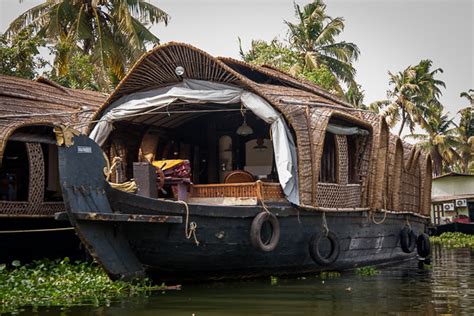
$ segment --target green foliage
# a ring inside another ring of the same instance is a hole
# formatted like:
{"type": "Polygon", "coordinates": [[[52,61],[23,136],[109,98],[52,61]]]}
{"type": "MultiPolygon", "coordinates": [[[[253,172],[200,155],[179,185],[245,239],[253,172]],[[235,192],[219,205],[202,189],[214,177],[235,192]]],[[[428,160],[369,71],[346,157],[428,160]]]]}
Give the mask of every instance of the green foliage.
{"type": "Polygon", "coordinates": [[[46,61],[39,57],[38,47],[44,46],[45,42],[37,36],[33,36],[31,28],[25,28],[14,36],[9,38],[4,34],[0,34],[0,74],[20,77],[29,79],[33,79],[38,75],[38,71],[46,65],[46,61]]]}
{"type": "Polygon", "coordinates": [[[474,235],[470,235],[457,232],[446,232],[438,236],[433,236],[429,239],[434,243],[437,243],[445,246],[449,248],[463,248],[465,247],[474,248],[474,235]]]}
{"type": "Polygon", "coordinates": [[[12,263],[10,268],[4,264],[0,265],[0,313],[17,311],[26,306],[38,307],[43,306],[59,306],[92,305],[96,306],[107,305],[113,300],[124,297],[138,295],[144,295],[156,290],[161,290],[163,286],[153,286],[149,280],[140,281],[134,284],[121,281],[111,281],[102,269],[94,263],[70,263],[68,258],[64,259],[54,261],[46,260],[36,261],[31,264],[21,266],[20,262],[16,260],[12,263]]]}
{"type": "Polygon", "coordinates": [[[13,36],[20,33],[26,28],[31,28],[36,35],[47,40],[49,44],[57,48],[54,64],[54,68],[58,76],[64,76],[69,70],[69,61],[73,59],[78,50],[84,54],[90,56],[90,61],[96,68],[97,83],[103,91],[107,91],[111,85],[124,77],[127,70],[146,50],[148,46],[159,44],[159,39],[149,30],[148,26],[161,22],[167,24],[169,17],[164,11],[144,0],[103,0],[99,1],[81,0],[56,0],[46,2],[30,9],[19,16],[11,23],[7,31],[8,36],[13,36]]]}
{"type": "Polygon", "coordinates": [[[472,106],[474,103],[474,90],[470,89],[469,92],[465,92],[461,93],[461,97],[465,97],[471,102],[471,107],[467,107],[463,109],[458,112],[460,116],[460,120],[459,124],[455,130],[455,136],[457,143],[456,149],[459,154],[459,158],[457,162],[458,172],[465,173],[474,173],[474,106],[472,106]]]}
{"type": "MultiPolygon", "coordinates": [[[[91,60],[91,56],[83,54],[79,50],[70,55],[68,62],[68,71],[62,74],[57,69],[53,69],[43,75],[63,86],[76,89],[84,89],[97,91],[100,90],[110,90],[105,87],[100,85],[98,81],[98,77],[96,75],[98,71],[96,67],[91,60]]],[[[106,86],[106,83],[102,84],[106,86]]]]}
{"type": "Polygon", "coordinates": [[[297,52],[293,51],[290,47],[274,38],[271,42],[267,42],[260,40],[252,40],[250,51],[244,52],[240,47],[240,54],[243,60],[249,63],[257,65],[268,65],[276,68],[282,71],[287,72],[293,75],[310,81],[315,83],[324,89],[337,93],[341,92],[337,79],[327,66],[322,65],[317,68],[311,68],[307,67],[304,61],[297,52]]]}
{"type": "Polygon", "coordinates": [[[352,62],[358,58],[359,50],[355,44],[342,41],[336,41],[336,37],[344,30],[344,21],[341,17],[333,18],[325,14],[326,6],[321,0],[315,0],[301,8],[299,5],[295,5],[295,15],[298,23],[285,22],[289,30],[287,39],[283,41],[275,39],[269,42],[254,39],[248,52],[244,52],[241,47],[240,54],[244,61],[258,65],[267,64],[298,77],[304,78],[337,95],[344,98],[344,92],[339,82],[343,82],[352,87],[346,99],[350,102],[354,101],[358,107],[362,105],[364,95],[354,80],[355,70],[352,66],[352,62]]]}
{"type": "Polygon", "coordinates": [[[395,74],[389,72],[391,90],[387,92],[388,99],[375,102],[370,106],[379,110],[384,110],[380,112],[386,119],[390,127],[394,127],[400,120],[401,122],[399,133],[400,136],[405,126],[407,126],[412,134],[417,124],[424,128],[429,124],[430,114],[434,112],[433,109],[442,108],[438,99],[441,94],[440,87],[445,87],[445,83],[440,80],[436,79],[436,75],[443,72],[441,68],[432,70],[432,60],[421,60],[416,66],[411,65],[402,71],[395,74]]]}
{"type": "Polygon", "coordinates": [[[254,65],[270,65],[288,73],[295,64],[299,64],[301,62],[295,52],[294,52],[283,43],[274,38],[272,41],[268,42],[261,40],[252,40],[250,50],[245,53],[240,45],[240,54],[243,60],[254,65]]]}
{"type": "Polygon", "coordinates": [[[337,278],[341,277],[341,273],[336,271],[323,271],[322,273],[321,271],[319,277],[322,279],[330,279],[337,278]]]}
{"type": "Polygon", "coordinates": [[[321,87],[336,94],[340,94],[340,89],[337,78],[335,76],[326,65],[321,65],[319,68],[310,69],[307,67],[303,67],[303,70],[301,72],[301,76],[315,83],[321,87]]]}
{"type": "Polygon", "coordinates": [[[371,266],[366,266],[368,267],[360,267],[355,270],[356,274],[363,277],[369,277],[374,276],[380,273],[376,268],[371,266]]]}
{"type": "Polygon", "coordinates": [[[348,89],[344,95],[344,99],[349,103],[353,105],[357,108],[367,110],[368,108],[364,103],[364,96],[365,98],[364,92],[359,84],[351,84],[348,89]]]}
{"type": "Polygon", "coordinates": [[[355,84],[354,77],[356,72],[352,65],[352,61],[356,61],[360,52],[358,47],[353,43],[342,41],[337,42],[336,38],[344,29],[344,19],[341,17],[332,18],[326,14],[326,6],[322,0],[314,0],[301,8],[299,5],[295,4],[295,15],[297,19],[297,23],[286,21],[285,22],[289,29],[289,34],[288,41],[291,46],[305,61],[305,66],[311,69],[318,68],[321,64],[327,66],[337,78],[347,84],[355,84]]]}
{"type": "Polygon", "coordinates": [[[271,285],[273,286],[278,284],[278,277],[274,276],[270,276],[271,285]]]}

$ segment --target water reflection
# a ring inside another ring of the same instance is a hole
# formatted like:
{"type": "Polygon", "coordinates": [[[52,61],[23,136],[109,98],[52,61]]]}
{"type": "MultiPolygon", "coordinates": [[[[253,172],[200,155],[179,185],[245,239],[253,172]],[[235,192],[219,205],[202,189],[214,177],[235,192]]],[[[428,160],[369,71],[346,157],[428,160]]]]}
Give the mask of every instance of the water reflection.
{"type": "Polygon", "coordinates": [[[106,308],[79,307],[61,311],[60,309],[39,309],[40,314],[99,315],[230,315],[307,315],[326,314],[339,315],[370,314],[434,315],[439,314],[474,314],[474,252],[468,249],[450,249],[435,247],[433,254],[433,269],[419,269],[415,260],[388,268],[382,269],[379,275],[371,277],[362,277],[349,273],[343,273],[342,277],[322,280],[318,277],[310,277],[295,279],[279,279],[276,285],[271,285],[270,280],[263,280],[240,282],[215,283],[202,285],[185,285],[182,291],[157,293],[147,298],[142,297],[119,301],[106,308]]]}

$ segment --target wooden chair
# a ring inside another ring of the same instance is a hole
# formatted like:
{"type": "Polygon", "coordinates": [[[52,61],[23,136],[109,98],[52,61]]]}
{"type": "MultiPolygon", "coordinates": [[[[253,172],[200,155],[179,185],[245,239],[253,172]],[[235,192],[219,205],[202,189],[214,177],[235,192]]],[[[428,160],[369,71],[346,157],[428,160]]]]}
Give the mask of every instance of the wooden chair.
{"type": "Polygon", "coordinates": [[[242,170],[235,170],[226,175],[226,176],[224,180],[224,183],[242,183],[255,182],[255,180],[254,176],[250,173],[246,171],[242,170]]]}

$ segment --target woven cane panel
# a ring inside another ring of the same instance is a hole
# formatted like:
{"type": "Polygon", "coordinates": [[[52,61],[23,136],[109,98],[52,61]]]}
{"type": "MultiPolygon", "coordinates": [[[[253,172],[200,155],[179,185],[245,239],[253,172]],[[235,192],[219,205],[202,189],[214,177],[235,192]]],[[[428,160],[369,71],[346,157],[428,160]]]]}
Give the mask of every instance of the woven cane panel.
{"type": "Polygon", "coordinates": [[[423,154],[421,157],[421,205],[420,210],[423,215],[430,215],[431,200],[432,178],[432,164],[430,155],[423,154]]]}
{"type": "Polygon", "coordinates": [[[349,169],[348,162],[349,164],[348,157],[348,150],[347,137],[344,135],[336,135],[336,139],[338,158],[338,184],[343,185],[347,185],[348,183],[348,177],[349,169]]]}
{"type": "Polygon", "coordinates": [[[333,111],[328,109],[316,108],[310,108],[310,122],[311,136],[313,159],[314,162],[312,167],[313,179],[313,206],[319,206],[318,202],[319,200],[318,196],[319,196],[318,192],[319,186],[318,186],[321,163],[321,159],[323,154],[324,144],[326,129],[333,111]]]}
{"type": "Polygon", "coordinates": [[[387,204],[387,208],[393,211],[401,211],[401,185],[402,181],[403,161],[403,146],[401,141],[398,137],[394,135],[390,135],[390,140],[388,153],[387,158],[387,180],[386,184],[387,204]]]}
{"type": "MultiPolygon", "coordinates": [[[[307,114],[308,106],[291,105],[293,106],[279,106],[278,109],[284,114],[296,135],[296,140],[295,138],[298,160],[298,182],[300,194],[300,200],[302,204],[312,205],[313,185],[312,169],[314,162],[312,155],[311,140],[309,130],[307,114]]],[[[279,100],[275,100],[279,105],[279,100]]]]}
{"type": "Polygon", "coordinates": [[[263,195],[263,199],[266,200],[282,200],[282,199],[286,200],[286,197],[284,193],[280,183],[263,183],[262,185],[263,195]]]}
{"type": "Polygon", "coordinates": [[[365,207],[369,205],[369,172],[370,164],[372,149],[372,141],[366,137],[360,137],[359,140],[359,148],[361,148],[359,163],[359,172],[361,184],[361,206],[365,207]]]}
{"type": "Polygon", "coordinates": [[[64,203],[60,202],[51,202],[43,203],[34,207],[30,203],[26,202],[0,201],[0,214],[4,214],[4,215],[25,217],[26,216],[48,216],[53,217],[55,213],[65,211],[64,203]]]}
{"type": "Polygon", "coordinates": [[[262,191],[259,195],[257,183],[240,183],[238,184],[222,184],[200,185],[192,185],[190,192],[190,197],[203,198],[216,198],[229,197],[252,198],[257,198],[261,195],[264,200],[281,200],[286,198],[279,183],[274,184],[266,183],[262,183],[262,191]]]}
{"type": "Polygon", "coordinates": [[[410,173],[405,171],[403,175],[402,195],[402,199],[403,211],[408,211],[418,213],[420,212],[420,180],[420,172],[419,168],[415,168],[415,170],[410,173]]]}
{"type": "Polygon", "coordinates": [[[249,184],[241,184],[221,186],[215,186],[197,185],[193,186],[192,193],[192,197],[204,197],[208,198],[221,197],[255,197],[257,196],[255,183],[249,184]]]}
{"type": "Polygon", "coordinates": [[[53,216],[57,212],[61,212],[65,210],[63,202],[44,202],[45,177],[44,164],[44,159],[41,145],[37,143],[25,143],[29,164],[29,181],[28,202],[6,201],[0,201],[0,214],[3,214],[11,216],[18,216],[22,217],[27,216],[53,216]]]}
{"type": "Polygon", "coordinates": [[[44,166],[44,161],[42,149],[41,145],[38,143],[25,143],[28,158],[29,166],[29,184],[28,201],[31,205],[32,210],[37,207],[43,203],[44,199],[45,177],[44,166]]]}
{"type": "Polygon", "coordinates": [[[322,207],[335,208],[353,208],[360,207],[361,203],[361,186],[356,184],[344,185],[324,183],[318,183],[318,194],[317,196],[318,206],[322,207]]]}

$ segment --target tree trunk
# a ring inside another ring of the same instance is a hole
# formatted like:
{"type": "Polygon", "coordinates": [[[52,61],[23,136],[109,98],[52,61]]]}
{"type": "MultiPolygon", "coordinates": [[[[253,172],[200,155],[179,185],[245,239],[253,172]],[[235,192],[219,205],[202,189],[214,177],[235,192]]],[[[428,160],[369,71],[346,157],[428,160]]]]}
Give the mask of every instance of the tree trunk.
{"type": "Polygon", "coordinates": [[[402,109],[402,120],[400,128],[398,135],[399,136],[401,136],[401,134],[404,128],[404,126],[406,122],[406,113],[404,109],[402,109]]]}
{"type": "Polygon", "coordinates": [[[441,175],[442,171],[442,158],[438,151],[438,149],[439,148],[435,147],[431,150],[431,154],[433,163],[433,172],[435,176],[437,176],[441,175]]]}

